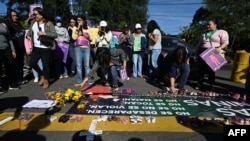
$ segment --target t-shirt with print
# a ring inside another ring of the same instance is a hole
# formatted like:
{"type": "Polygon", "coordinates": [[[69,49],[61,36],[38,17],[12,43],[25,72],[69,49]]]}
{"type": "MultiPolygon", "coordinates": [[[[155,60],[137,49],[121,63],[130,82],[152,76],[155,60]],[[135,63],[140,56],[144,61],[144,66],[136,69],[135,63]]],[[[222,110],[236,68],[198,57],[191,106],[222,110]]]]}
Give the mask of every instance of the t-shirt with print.
{"type": "Polygon", "coordinates": [[[149,50],[156,49],[161,49],[162,48],[161,41],[162,36],[161,38],[161,33],[159,29],[154,29],[152,34],[154,35],[158,35],[158,39],[156,43],[155,43],[151,40],[149,38],[149,50]]]}
{"type": "Polygon", "coordinates": [[[134,52],[141,51],[141,36],[135,36],[134,39],[133,50],[134,52]]]}

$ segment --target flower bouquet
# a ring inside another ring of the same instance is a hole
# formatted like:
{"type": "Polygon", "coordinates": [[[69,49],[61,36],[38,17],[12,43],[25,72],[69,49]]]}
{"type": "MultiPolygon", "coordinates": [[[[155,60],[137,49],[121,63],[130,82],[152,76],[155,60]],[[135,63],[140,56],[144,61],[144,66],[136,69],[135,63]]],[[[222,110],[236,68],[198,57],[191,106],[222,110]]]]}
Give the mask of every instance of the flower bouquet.
{"type": "Polygon", "coordinates": [[[65,90],[61,90],[57,91],[47,92],[46,95],[47,99],[55,100],[54,101],[54,103],[59,106],[61,107],[66,105],[68,103],[75,102],[73,103],[78,103],[77,108],[78,110],[82,110],[85,106],[87,102],[86,97],[83,95],[85,94],[80,91],[82,90],[78,90],[74,88],[66,88],[65,90]]]}

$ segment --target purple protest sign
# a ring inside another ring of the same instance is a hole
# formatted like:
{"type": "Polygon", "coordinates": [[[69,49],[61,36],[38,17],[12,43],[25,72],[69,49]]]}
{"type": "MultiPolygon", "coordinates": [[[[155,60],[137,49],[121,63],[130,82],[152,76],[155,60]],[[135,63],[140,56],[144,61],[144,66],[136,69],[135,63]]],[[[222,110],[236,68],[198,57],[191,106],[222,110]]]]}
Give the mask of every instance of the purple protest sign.
{"type": "Polygon", "coordinates": [[[58,45],[57,46],[54,52],[54,55],[55,59],[61,60],[65,63],[66,63],[68,54],[69,44],[69,43],[64,42],[60,42],[56,44],[58,45]]]}
{"type": "Polygon", "coordinates": [[[214,72],[218,70],[224,65],[228,62],[227,61],[224,57],[222,57],[220,53],[216,53],[214,48],[212,47],[207,49],[203,52],[202,51],[202,55],[201,53],[200,56],[208,65],[214,72]]]}

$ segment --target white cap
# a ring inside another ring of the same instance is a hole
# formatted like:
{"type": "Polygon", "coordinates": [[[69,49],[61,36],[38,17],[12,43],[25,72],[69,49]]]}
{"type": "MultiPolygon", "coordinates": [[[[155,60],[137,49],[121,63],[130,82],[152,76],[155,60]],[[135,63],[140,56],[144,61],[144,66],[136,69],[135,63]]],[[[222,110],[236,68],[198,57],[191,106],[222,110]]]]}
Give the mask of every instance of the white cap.
{"type": "Polygon", "coordinates": [[[142,28],[141,25],[142,24],[137,23],[135,26],[136,30],[138,28],[142,28]]]}
{"type": "Polygon", "coordinates": [[[103,21],[100,22],[100,26],[102,27],[106,27],[107,26],[107,22],[103,20],[103,21]]]}

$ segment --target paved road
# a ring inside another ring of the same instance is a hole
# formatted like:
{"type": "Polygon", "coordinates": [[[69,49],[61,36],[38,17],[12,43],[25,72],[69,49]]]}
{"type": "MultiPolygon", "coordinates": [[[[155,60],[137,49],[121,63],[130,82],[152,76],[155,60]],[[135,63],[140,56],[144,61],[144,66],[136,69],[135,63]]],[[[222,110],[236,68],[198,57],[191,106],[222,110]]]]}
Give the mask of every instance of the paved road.
{"type": "MultiPolygon", "coordinates": [[[[111,130],[104,131],[102,135],[95,136],[94,140],[97,141],[169,141],[219,141],[223,140],[222,132],[203,132],[202,130],[194,128],[186,131],[186,129],[182,131],[155,131],[149,130],[149,132],[145,129],[141,131],[140,130],[136,131],[124,130],[126,131],[119,131],[119,125],[116,130],[110,131],[111,130]]],[[[49,91],[53,91],[65,88],[72,86],[75,82],[75,78],[68,78],[55,81],[47,90],[43,89],[36,83],[31,79],[29,83],[23,85],[21,89],[16,91],[10,91],[0,96],[0,111],[3,111],[0,115],[1,119],[8,114],[13,116],[14,113],[22,112],[43,113],[45,110],[37,109],[22,109],[21,106],[29,100],[34,99],[45,99],[44,94],[49,91]]],[[[6,130],[3,125],[4,130],[2,130],[0,125],[0,141],[11,141],[15,140],[22,141],[76,141],[80,141],[86,140],[86,137],[79,137],[78,135],[82,128],[79,128],[79,130],[72,131],[70,127],[63,127],[56,125],[49,125],[54,127],[50,130],[42,130],[42,128],[27,128],[20,125],[15,130],[15,127],[6,130]]],[[[230,79],[232,66],[228,64],[216,73],[216,82],[215,91],[226,94],[227,93],[243,92],[244,85],[239,83],[232,82],[230,79]]],[[[137,93],[147,93],[151,90],[159,90],[160,88],[151,84],[147,83],[144,79],[140,78],[132,78],[128,81],[124,82],[122,88],[135,88],[137,91],[137,93]]],[[[193,82],[191,80],[186,86],[187,89],[191,91],[195,91],[192,86],[193,86],[193,82]]],[[[70,104],[64,107],[59,113],[65,113],[70,109],[72,105],[70,104]]],[[[177,122],[171,123],[171,124],[167,122],[168,118],[166,116],[166,121],[161,123],[164,124],[173,126],[180,126],[177,122]]],[[[40,124],[39,118],[42,118],[42,115],[35,118],[32,123],[40,124]],[[35,120],[39,121],[34,122],[35,120]]],[[[39,127],[38,125],[29,124],[30,126],[39,127]]],[[[90,123],[84,123],[85,126],[89,126],[90,123]]],[[[161,127],[160,123],[157,124],[161,127]]],[[[14,124],[17,126],[19,124],[14,124]]],[[[47,125],[40,125],[43,126],[47,125]]]]}

